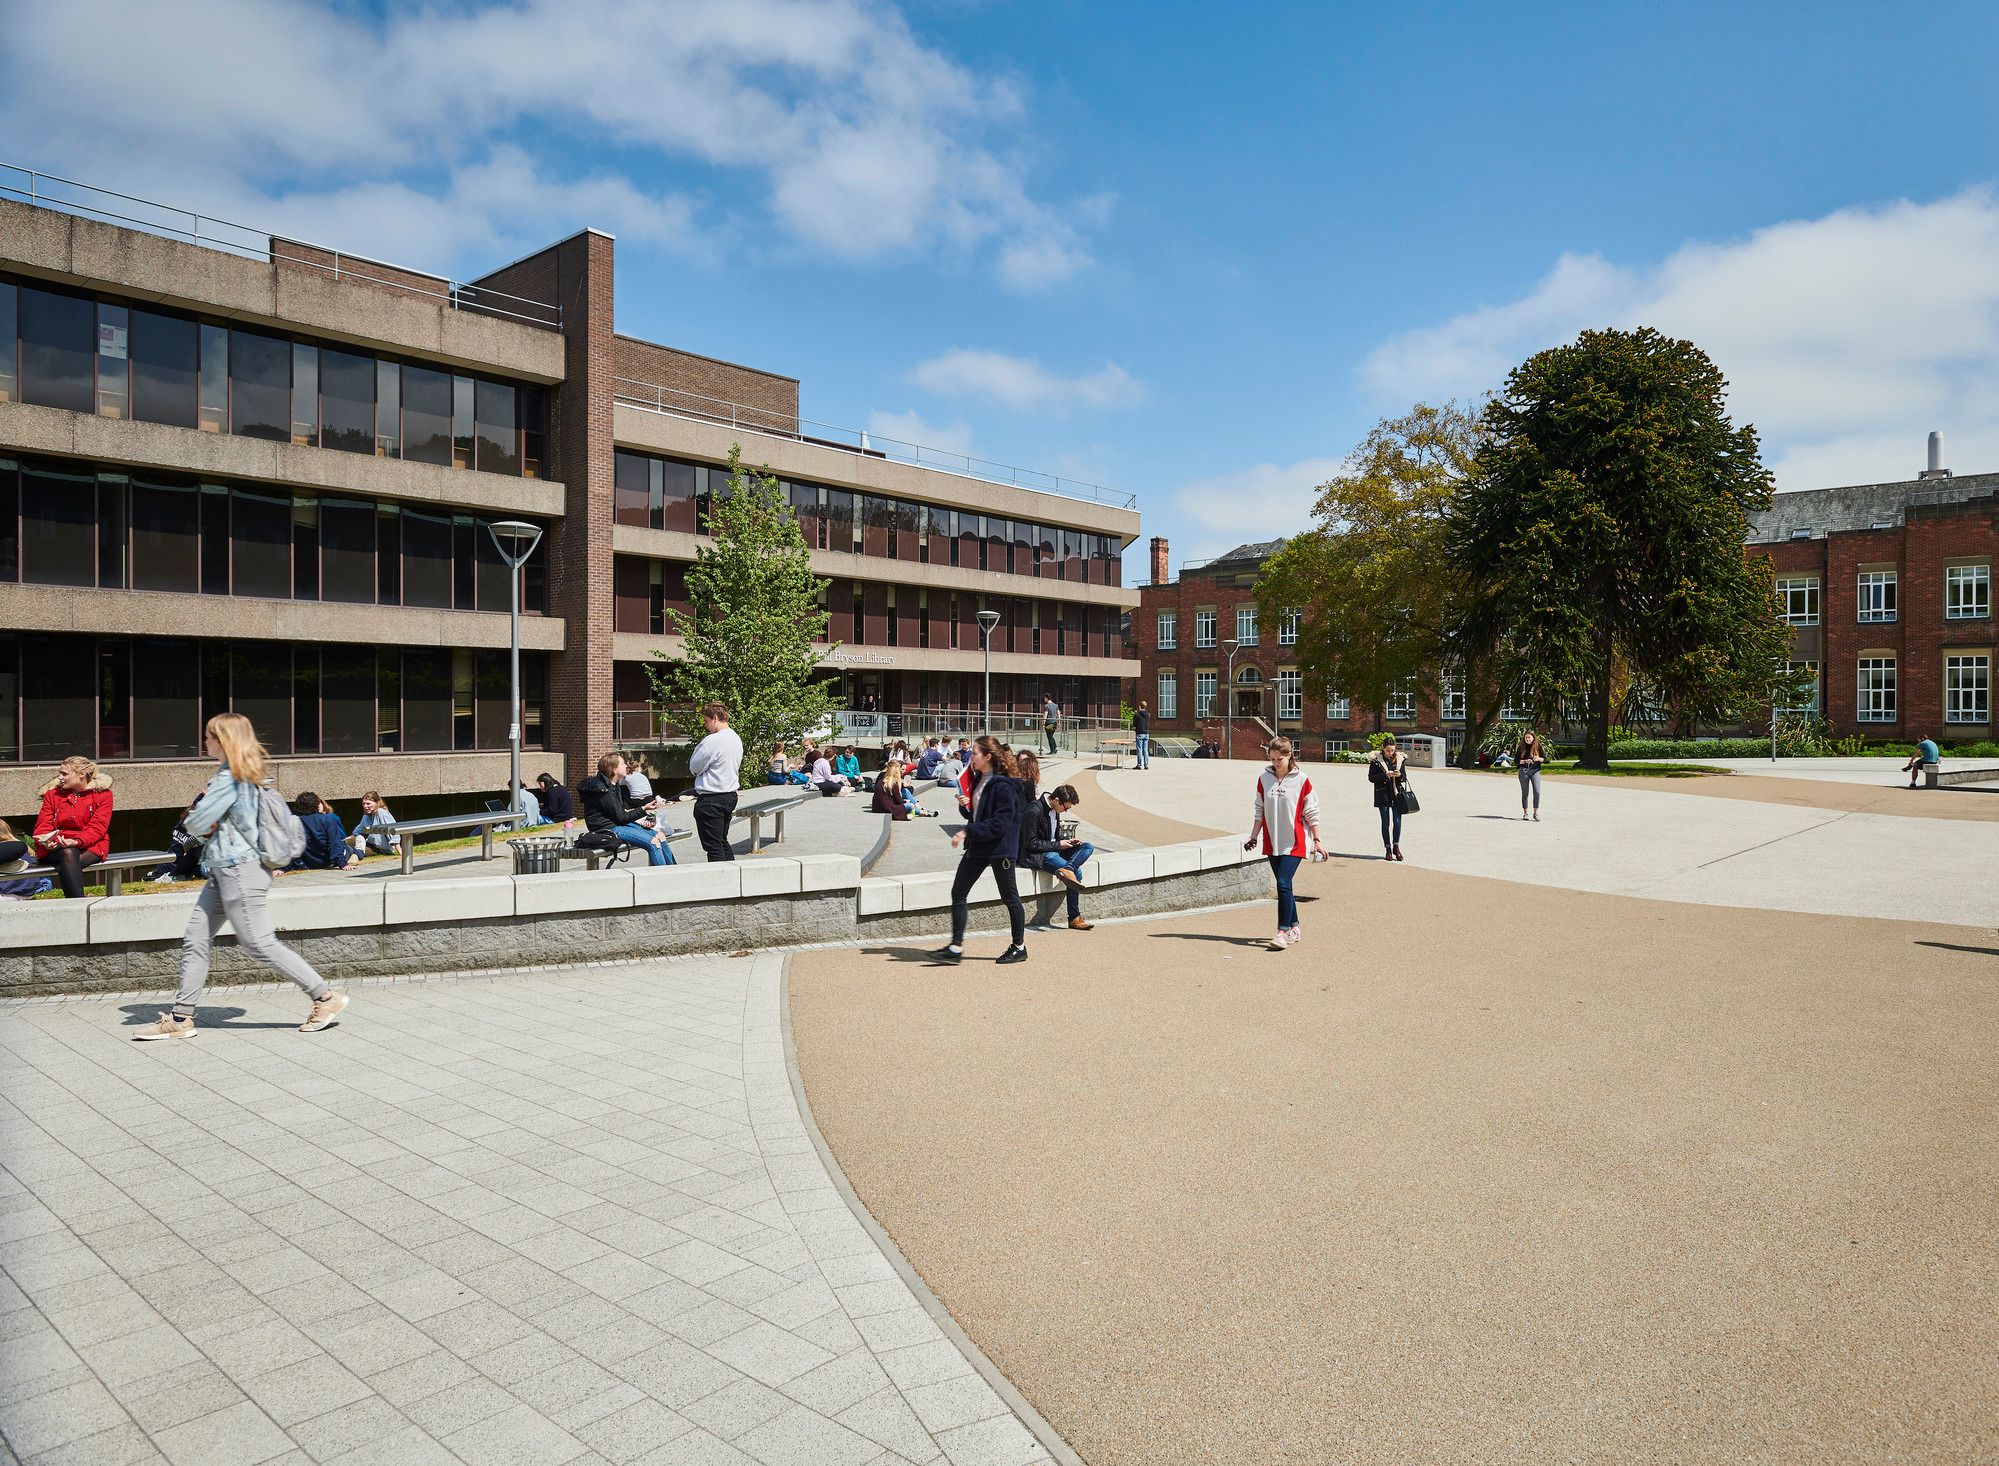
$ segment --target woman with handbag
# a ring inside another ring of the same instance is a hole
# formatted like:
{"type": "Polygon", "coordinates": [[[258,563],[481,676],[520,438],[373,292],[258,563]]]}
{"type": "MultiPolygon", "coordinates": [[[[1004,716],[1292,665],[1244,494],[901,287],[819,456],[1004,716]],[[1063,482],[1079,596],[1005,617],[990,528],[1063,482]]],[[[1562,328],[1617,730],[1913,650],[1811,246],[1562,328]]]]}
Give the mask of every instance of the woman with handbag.
{"type": "Polygon", "coordinates": [[[1369,761],[1368,775],[1373,791],[1373,802],[1379,814],[1384,845],[1384,859],[1399,861],[1403,859],[1399,841],[1404,811],[1413,806],[1413,797],[1408,788],[1407,758],[1395,743],[1391,742],[1382,747],[1369,761]]]}
{"type": "Polygon", "coordinates": [[[1530,788],[1532,799],[1532,820],[1538,822],[1541,791],[1541,769],[1546,760],[1544,748],[1536,733],[1529,729],[1522,736],[1515,750],[1514,759],[1520,785],[1523,821],[1530,819],[1529,806],[1530,788]]]}
{"type": "Polygon", "coordinates": [[[1282,952],[1303,939],[1293,889],[1294,873],[1308,854],[1323,860],[1325,852],[1320,833],[1320,811],[1310,781],[1298,767],[1292,743],[1280,735],[1266,746],[1271,765],[1259,775],[1252,828],[1243,848],[1249,851],[1260,837],[1275,878],[1278,907],[1278,930],[1269,947],[1282,952]]]}
{"type": "Polygon", "coordinates": [[[989,735],[981,735],[970,752],[973,776],[966,827],[950,840],[963,851],[952,888],[952,938],[948,945],[929,954],[934,962],[953,966],[962,960],[971,887],[988,867],[1009,915],[1011,943],[997,961],[1008,965],[1028,960],[1024,942],[1025,914],[1016,883],[1016,865],[1024,809],[1015,756],[989,735]]]}

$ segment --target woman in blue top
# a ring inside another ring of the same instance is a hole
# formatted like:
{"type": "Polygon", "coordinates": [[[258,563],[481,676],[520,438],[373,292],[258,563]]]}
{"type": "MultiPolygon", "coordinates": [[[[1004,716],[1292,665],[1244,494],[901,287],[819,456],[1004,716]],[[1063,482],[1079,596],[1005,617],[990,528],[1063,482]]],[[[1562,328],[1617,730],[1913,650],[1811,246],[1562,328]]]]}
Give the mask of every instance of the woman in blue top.
{"type": "Polygon", "coordinates": [[[347,843],[348,835],[338,818],[315,792],[307,791],[296,797],[292,806],[306,833],[306,846],[301,855],[286,867],[287,871],[332,869],[345,870],[355,854],[347,843]]]}
{"type": "Polygon", "coordinates": [[[206,987],[213,934],[226,920],[233,928],[240,948],[297,983],[313,1001],[302,1033],[325,1029],[347,1005],[347,997],[332,990],[304,959],[276,939],[265,900],[272,882],[257,849],[260,788],[267,775],[267,755],[247,717],[233,712],[212,717],[206,726],[206,749],[220,764],[185,821],[189,832],[204,842],[201,866],[207,878],[183,936],[179,989],[172,1009],[134,1036],[140,1040],[195,1037],[194,1011],[206,987]]]}
{"type": "Polygon", "coordinates": [[[982,735],[973,746],[971,756],[974,781],[971,786],[967,827],[952,837],[952,844],[964,850],[952,888],[952,939],[949,945],[930,954],[933,961],[951,965],[960,962],[968,917],[968,899],[971,888],[986,869],[992,869],[996,887],[1009,915],[1011,943],[997,961],[1003,964],[1025,962],[1024,911],[1017,889],[1015,863],[1019,850],[1024,804],[1015,756],[989,735],[982,735]]]}

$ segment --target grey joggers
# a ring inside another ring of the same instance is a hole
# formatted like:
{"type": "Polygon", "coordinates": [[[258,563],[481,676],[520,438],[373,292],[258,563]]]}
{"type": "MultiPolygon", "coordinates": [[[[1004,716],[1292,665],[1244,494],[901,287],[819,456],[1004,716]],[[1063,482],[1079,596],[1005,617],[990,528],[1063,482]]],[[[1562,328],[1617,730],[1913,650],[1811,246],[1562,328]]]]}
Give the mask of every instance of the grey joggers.
{"type": "Polygon", "coordinates": [[[329,986],[303,958],[277,940],[265,900],[273,878],[257,860],[214,868],[201,892],[183,936],[179,987],[173,1012],[192,1016],[207,984],[213,936],[225,921],[233,928],[242,950],[288,977],[318,1003],[330,996],[329,986]]]}

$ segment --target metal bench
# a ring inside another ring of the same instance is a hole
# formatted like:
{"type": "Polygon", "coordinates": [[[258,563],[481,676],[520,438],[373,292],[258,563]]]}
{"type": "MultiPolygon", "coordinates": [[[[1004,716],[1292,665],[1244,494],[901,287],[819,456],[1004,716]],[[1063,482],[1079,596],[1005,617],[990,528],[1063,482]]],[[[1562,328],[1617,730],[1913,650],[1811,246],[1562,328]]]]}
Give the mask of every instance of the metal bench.
{"type": "MultiPolygon", "coordinates": [[[[121,894],[124,875],[128,871],[147,869],[163,864],[169,864],[175,859],[174,852],[156,850],[113,853],[103,860],[83,868],[83,879],[87,884],[102,874],[107,897],[114,897],[121,894]]],[[[52,865],[36,864],[18,870],[6,872],[0,878],[14,880],[44,877],[54,880],[58,874],[52,865]]]]}
{"type": "Polygon", "coordinates": [[[481,837],[481,859],[493,859],[494,830],[496,826],[516,824],[522,817],[514,811],[504,811],[428,818],[397,822],[390,830],[399,846],[401,875],[409,875],[413,873],[417,837],[451,831],[478,829],[481,837]]]}
{"type": "MultiPolygon", "coordinates": [[[[552,858],[555,868],[564,860],[585,861],[589,870],[596,871],[634,847],[621,846],[615,851],[606,851],[577,845],[558,834],[528,837],[524,840],[511,842],[510,846],[516,853],[515,871],[517,875],[543,873],[551,873],[550,869],[538,870],[523,867],[522,852],[552,858]],[[539,851],[529,850],[539,842],[556,842],[551,849],[545,843],[539,851]]],[[[693,837],[692,831],[669,829],[667,833],[668,846],[693,837]]]]}
{"type": "Polygon", "coordinates": [[[768,800],[736,811],[735,818],[749,821],[750,854],[755,854],[761,847],[760,834],[763,818],[770,817],[774,823],[774,835],[771,843],[783,843],[786,812],[807,803],[807,796],[801,795],[775,800],[768,800]]]}

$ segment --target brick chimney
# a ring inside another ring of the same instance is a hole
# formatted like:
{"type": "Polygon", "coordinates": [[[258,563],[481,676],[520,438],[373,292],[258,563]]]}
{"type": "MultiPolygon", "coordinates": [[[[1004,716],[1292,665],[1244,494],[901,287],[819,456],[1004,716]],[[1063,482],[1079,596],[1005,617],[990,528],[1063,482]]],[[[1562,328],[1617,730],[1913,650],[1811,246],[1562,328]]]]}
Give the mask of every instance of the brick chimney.
{"type": "Polygon", "coordinates": [[[1168,540],[1164,537],[1154,536],[1150,542],[1151,574],[1150,584],[1163,585],[1168,583],[1170,578],[1169,567],[1168,540]]]}

